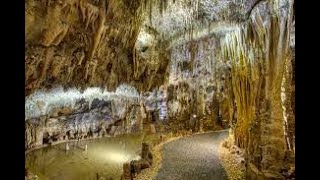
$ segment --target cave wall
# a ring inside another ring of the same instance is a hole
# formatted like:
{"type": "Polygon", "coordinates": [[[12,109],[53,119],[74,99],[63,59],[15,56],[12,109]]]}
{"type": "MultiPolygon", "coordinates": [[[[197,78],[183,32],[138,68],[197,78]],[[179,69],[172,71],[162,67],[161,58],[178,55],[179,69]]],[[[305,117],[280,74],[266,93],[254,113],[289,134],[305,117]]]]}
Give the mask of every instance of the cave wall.
{"type": "Polygon", "coordinates": [[[42,145],[56,143],[63,141],[91,138],[97,138],[107,136],[115,136],[120,134],[139,133],[143,131],[143,124],[146,120],[145,114],[145,110],[141,108],[143,105],[143,101],[135,88],[126,84],[122,84],[117,88],[115,92],[110,92],[105,89],[97,88],[89,88],[82,92],[74,88],[66,91],[61,87],[52,89],[49,91],[38,91],[26,97],[25,110],[25,148],[30,149],[38,147],[42,145]]]}
{"type": "Polygon", "coordinates": [[[227,127],[229,118],[229,107],[227,99],[227,90],[226,86],[228,73],[230,75],[230,66],[229,62],[222,58],[220,52],[219,38],[215,36],[209,36],[201,39],[188,41],[185,43],[172,46],[170,50],[171,54],[171,57],[169,65],[169,75],[167,87],[168,97],[167,101],[168,109],[168,118],[171,124],[170,126],[179,129],[190,129],[194,131],[200,131],[213,130],[227,127]]]}
{"type": "Polygon", "coordinates": [[[27,119],[25,122],[25,148],[28,149],[63,141],[103,137],[121,135],[119,134],[140,133],[143,129],[142,125],[144,120],[139,101],[122,98],[110,100],[109,101],[96,99],[90,102],[85,99],[81,99],[77,101],[74,107],[64,107],[56,108],[48,114],[35,118],[27,119]]]}
{"type": "Polygon", "coordinates": [[[165,43],[158,41],[159,37],[155,37],[155,43],[147,50],[153,55],[149,57],[144,57],[136,43],[144,32],[142,24],[143,10],[142,1],[112,0],[102,1],[104,0],[69,0],[65,1],[57,0],[53,1],[47,0],[27,0],[25,3],[25,21],[25,75],[25,92],[26,96],[40,89],[50,89],[56,86],[62,86],[66,88],[79,88],[84,89],[88,87],[101,87],[113,90],[122,83],[127,83],[136,87],[140,90],[151,90],[155,87],[160,86],[164,80],[163,75],[166,70],[166,62],[165,53],[159,50],[165,43]]]}

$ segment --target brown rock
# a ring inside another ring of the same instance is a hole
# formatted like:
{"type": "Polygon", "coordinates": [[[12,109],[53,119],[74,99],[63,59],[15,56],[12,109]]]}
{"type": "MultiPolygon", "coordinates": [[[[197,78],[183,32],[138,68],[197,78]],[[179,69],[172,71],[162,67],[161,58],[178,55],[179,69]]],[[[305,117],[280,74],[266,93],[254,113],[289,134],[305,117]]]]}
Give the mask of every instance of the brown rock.
{"type": "Polygon", "coordinates": [[[288,175],[290,178],[295,177],[295,167],[291,167],[288,172],[288,175]]]}
{"type": "Polygon", "coordinates": [[[141,171],[141,161],[135,160],[131,162],[131,168],[132,168],[134,173],[140,173],[141,171]]]}
{"type": "Polygon", "coordinates": [[[264,180],[264,176],[263,175],[257,168],[254,164],[250,163],[248,163],[247,172],[246,179],[249,180],[264,180]]]}
{"type": "Polygon", "coordinates": [[[124,165],[123,163],[123,171],[122,180],[131,180],[132,178],[131,171],[131,167],[129,163],[125,163],[124,165]]]}
{"type": "Polygon", "coordinates": [[[264,176],[264,179],[267,180],[285,180],[285,179],[280,173],[274,172],[263,172],[264,176]]]}
{"type": "Polygon", "coordinates": [[[145,169],[151,167],[151,164],[149,163],[150,162],[145,159],[140,159],[139,161],[141,168],[141,169],[145,169]]]}
{"type": "Polygon", "coordinates": [[[224,141],[222,145],[224,145],[222,146],[228,149],[230,148],[230,143],[228,141],[224,141]]]}
{"type": "Polygon", "coordinates": [[[148,159],[148,155],[150,151],[150,145],[146,143],[142,143],[142,154],[141,155],[142,159],[148,159]]]}

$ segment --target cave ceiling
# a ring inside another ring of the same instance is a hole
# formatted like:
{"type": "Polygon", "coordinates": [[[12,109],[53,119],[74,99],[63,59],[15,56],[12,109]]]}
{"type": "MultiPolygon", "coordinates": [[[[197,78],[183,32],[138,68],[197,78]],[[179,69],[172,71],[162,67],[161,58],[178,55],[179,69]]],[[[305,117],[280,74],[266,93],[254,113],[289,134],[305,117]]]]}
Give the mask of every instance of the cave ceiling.
{"type": "Polygon", "coordinates": [[[101,87],[113,91],[120,85],[125,83],[135,87],[139,92],[151,90],[166,83],[169,75],[168,65],[170,60],[170,50],[172,46],[208,36],[220,36],[232,30],[247,19],[255,8],[265,1],[257,0],[139,0],[132,1],[128,0],[57,0],[53,1],[45,0],[25,0],[25,19],[25,35],[26,39],[25,68],[26,75],[25,82],[26,96],[37,90],[44,89],[49,89],[59,86],[66,88],[75,88],[84,89],[90,87],[101,87]]]}

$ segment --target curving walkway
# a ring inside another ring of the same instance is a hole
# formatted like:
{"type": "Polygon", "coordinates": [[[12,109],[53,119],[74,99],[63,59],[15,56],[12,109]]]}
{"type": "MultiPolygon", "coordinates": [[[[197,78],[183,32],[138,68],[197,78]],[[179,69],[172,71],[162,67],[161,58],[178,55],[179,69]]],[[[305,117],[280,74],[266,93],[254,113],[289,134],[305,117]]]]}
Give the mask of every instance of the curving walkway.
{"type": "Polygon", "coordinates": [[[162,166],[159,171],[156,177],[156,180],[228,180],[227,176],[221,164],[218,153],[219,143],[228,136],[228,131],[226,130],[224,131],[212,132],[208,133],[198,134],[173,141],[169,143],[165,144],[162,150],[162,166]]]}

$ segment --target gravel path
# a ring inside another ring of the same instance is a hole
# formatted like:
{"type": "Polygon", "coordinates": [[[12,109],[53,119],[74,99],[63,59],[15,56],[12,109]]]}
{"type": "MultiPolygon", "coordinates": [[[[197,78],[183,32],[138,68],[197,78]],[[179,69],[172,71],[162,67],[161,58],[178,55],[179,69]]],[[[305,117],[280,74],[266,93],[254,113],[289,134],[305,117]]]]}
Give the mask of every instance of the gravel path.
{"type": "Polygon", "coordinates": [[[162,155],[163,159],[162,162],[162,166],[159,171],[156,177],[156,180],[227,180],[227,176],[225,171],[222,166],[219,158],[218,151],[220,142],[228,136],[228,131],[221,131],[217,132],[213,132],[195,135],[183,138],[176,140],[164,145],[162,155]]]}

